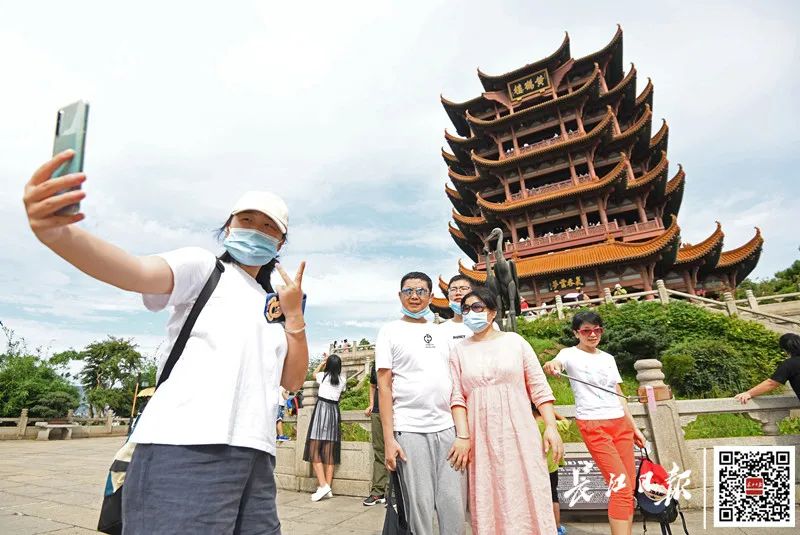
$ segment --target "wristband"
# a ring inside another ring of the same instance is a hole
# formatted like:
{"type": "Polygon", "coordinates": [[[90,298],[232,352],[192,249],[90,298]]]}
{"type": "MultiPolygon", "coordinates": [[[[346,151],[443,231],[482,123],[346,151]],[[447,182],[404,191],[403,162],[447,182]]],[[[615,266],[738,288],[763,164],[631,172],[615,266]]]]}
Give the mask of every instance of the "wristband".
{"type": "Polygon", "coordinates": [[[303,326],[300,328],[295,330],[291,330],[285,329],[285,333],[288,334],[298,334],[304,332],[306,328],[306,326],[304,323],[303,326]]]}
{"type": "Polygon", "coordinates": [[[456,435],[456,438],[459,439],[469,440],[470,438],[470,436],[462,436],[456,435]]]}

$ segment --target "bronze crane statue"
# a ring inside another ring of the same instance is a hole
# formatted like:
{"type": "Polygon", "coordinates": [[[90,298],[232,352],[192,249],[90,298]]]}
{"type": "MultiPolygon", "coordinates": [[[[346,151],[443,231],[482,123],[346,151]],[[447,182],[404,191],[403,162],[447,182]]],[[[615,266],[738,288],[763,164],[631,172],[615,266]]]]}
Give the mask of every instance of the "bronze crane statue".
{"type": "Polygon", "coordinates": [[[498,322],[506,331],[516,331],[516,318],[520,313],[520,302],[519,287],[516,266],[513,260],[507,260],[503,253],[503,231],[499,228],[494,228],[486,239],[486,245],[484,249],[486,253],[487,276],[486,285],[498,298],[498,322]],[[490,245],[492,240],[497,240],[494,249],[494,265],[491,264],[490,245]],[[507,324],[502,321],[507,313],[509,320],[507,324]]]}

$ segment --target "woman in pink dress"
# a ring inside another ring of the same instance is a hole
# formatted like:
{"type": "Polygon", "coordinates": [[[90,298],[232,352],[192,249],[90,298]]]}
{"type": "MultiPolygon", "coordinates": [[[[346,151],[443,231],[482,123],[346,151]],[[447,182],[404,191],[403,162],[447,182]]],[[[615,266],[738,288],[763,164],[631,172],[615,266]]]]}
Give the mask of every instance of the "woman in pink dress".
{"type": "Polygon", "coordinates": [[[497,312],[496,299],[486,289],[478,288],[462,299],[464,324],[475,334],[453,347],[450,357],[453,386],[451,405],[457,436],[448,459],[456,469],[468,468],[469,482],[469,500],[472,528],[474,535],[529,534],[554,535],[557,530],[553,512],[545,451],[552,449],[555,463],[563,457],[563,445],[557,429],[553,406],[554,397],[536,356],[529,344],[518,334],[496,331],[491,327],[497,312]],[[546,429],[541,436],[531,410],[531,401],[535,404],[545,421],[546,429]]]}

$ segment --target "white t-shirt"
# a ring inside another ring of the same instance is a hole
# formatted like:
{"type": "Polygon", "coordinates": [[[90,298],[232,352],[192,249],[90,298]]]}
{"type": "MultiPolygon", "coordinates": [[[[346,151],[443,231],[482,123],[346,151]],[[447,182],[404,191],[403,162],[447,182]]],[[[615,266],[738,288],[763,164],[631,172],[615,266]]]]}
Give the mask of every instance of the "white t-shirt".
{"type": "Polygon", "coordinates": [[[392,373],[392,393],[395,431],[430,433],[441,431],[454,426],[449,404],[452,388],[452,381],[448,365],[449,346],[444,334],[437,325],[428,322],[420,323],[397,320],[383,326],[380,330],[376,342],[375,357],[376,369],[390,369],[392,373]]]}
{"type": "MultiPolygon", "coordinates": [[[[167,380],[159,387],[145,410],[131,437],[131,442],[181,445],[226,444],[257,449],[275,455],[275,425],[280,379],[287,350],[287,340],[282,325],[268,323],[264,315],[266,292],[253,278],[235,264],[227,262],[218,284],[198,317],[184,350],[167,380]]],[[[215,265],[215,255],[201,248],[184,248],[159,255],[167,261],[174,275],[174,288],[170,295],[143,295],[144,304],[151,312],[172,306],[167,326],[168,334],[158,362],[159,375],[190,310],[215,265]]]]}
{"type": "MultiPolygon", "coordinates": [[[[445,333],[450,351],[458,343],[470,337],[474,334],[463,322],[456,322],[451,319],[449,319],[437,325],[440,330],[445,333]]],[[[491,327],[496,331],[500,331],[497,323],[493,322],[491,327]]]]}
{"type": "MultiPolygon", "coordinates": [[[[554,359],[562,364],[566,373],[572,377],[595,384],[608,390],[615,391],[617,383],[623,383],[613,356],[598,349],[596,353],[588,353],[575,346],[562,349],[554,359]]],[[[624,416],[624,410],[621,403],[621,398],[615,395],[584,384],[579,382],[570,380],[570,384],[574,394],[576,409],[576,419],[583,420],[599,420],[620,418],[624,416]]]]}
{"type": "Polygon", "coordinates": [[[316,380],[319,385],[318,396],[319,397],[334,401],[338,401],[342,393],[346,387],[346,378],[344,373],[340,374],[339,381],[339,385],[335,386],[331,384],[330,377],[325,377],[325,372],[320,372],[315,375],[316,380]]]}

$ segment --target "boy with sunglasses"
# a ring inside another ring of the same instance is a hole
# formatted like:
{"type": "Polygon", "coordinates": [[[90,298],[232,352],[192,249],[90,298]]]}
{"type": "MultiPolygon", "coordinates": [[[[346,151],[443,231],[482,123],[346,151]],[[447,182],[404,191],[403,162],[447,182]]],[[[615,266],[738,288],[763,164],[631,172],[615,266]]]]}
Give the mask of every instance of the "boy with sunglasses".
{"type": "Polygon", "coordinates": [[[384,452],[387,469],[399,473],[410,530],[416,535],[433,534],[433,514],[437,515],[441,534],[462,535],[465,529],[466,475],[452,468],[447,459],[450,447],[456,439],[454,423],[449,404],[452,386],[448,360],[450,347],[438,326],[424,319],[431,300],[432,281],[425,273],[411,272],[402,277],[399,295],[402,317],[383,326],[376,339],[375,362],[377,368],[380,415],[384,439],[384,452]]]}
{"type": "MultiPolygon", "coordinates": [[[[624,399],[609,392],[570,379],[570,385],[574,393],[577,425],[591,455],[607,484],[611,485],[611,476],[615,479],[608,507],[608,514],[612,535],[630,535],[634,509],[634,493],[636,478],[633,444],[644,447],[645,438],[636,425],[624,399]]],[[[562,349],[557,356],[543,366],[544,372],[553,377],[565,371],[570,377],[622,394],[620,385],[622,381],[613,356],[597,348],[603,333],[602,318],[594,312],[580,312],[573,317],[572,324],[573,333],[578,340],[577,346],[562,349]]]]}

